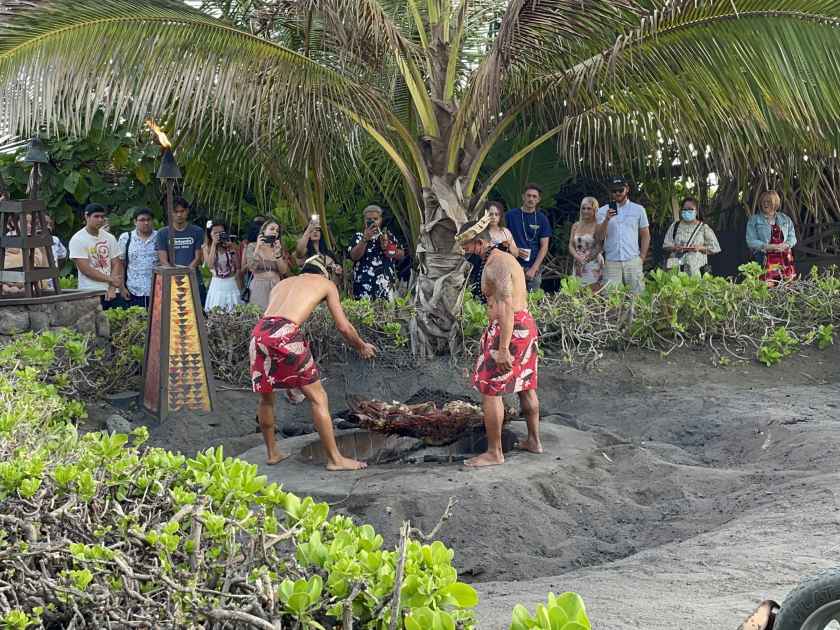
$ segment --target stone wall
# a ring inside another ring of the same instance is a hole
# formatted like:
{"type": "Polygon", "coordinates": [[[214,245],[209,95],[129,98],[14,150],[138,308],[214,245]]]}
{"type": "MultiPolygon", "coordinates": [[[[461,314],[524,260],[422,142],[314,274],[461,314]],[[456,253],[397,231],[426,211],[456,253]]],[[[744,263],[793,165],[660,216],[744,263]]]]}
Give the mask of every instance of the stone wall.
{"type": "Polygon", "coordinates": [[[64,300],[41,303],[19,304],[5,304],[0,299],[0,343],[7,341],[13,336],[28,331],[39,331],[64,327],[71,328],[82,333],[105,339],[110,337],[109,323],[102,310],[98,294],[78,295],[68,293],[64,300]]]}

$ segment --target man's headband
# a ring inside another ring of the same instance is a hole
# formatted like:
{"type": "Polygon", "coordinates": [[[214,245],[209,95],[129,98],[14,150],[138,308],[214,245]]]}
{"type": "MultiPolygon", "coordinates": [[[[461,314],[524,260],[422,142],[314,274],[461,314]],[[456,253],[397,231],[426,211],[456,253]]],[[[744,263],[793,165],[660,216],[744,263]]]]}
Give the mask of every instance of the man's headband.
{"type": "Polygon", "coordinates": [[[486,214],[472,226],[456,236],[455,239],[458,244],[461,245],[474,239],[481,233],[485,231],[489,225],[490,221],[490,217],[488,213],[484,213],[486,214]]]}
{"type": "Polygon", "coordinates": [[[309,265],[313,266],[317,268],[322,272],[324,276],[329,277],[329,273],[323,261],[324,256],[320,255],[314,255],[304,261],[303,267],[309,265]]]}

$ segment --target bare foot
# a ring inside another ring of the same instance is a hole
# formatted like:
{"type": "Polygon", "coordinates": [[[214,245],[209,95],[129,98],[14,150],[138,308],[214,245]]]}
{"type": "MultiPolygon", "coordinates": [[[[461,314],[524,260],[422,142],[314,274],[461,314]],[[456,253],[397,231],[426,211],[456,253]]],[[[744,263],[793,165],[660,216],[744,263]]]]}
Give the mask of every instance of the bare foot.
{"type": "Polygon", "coordinates": [[[290,455],[277,451],[274,453],[269,455],[266,461],[267,465],[275,465],[282,461],[286,459],[290,455]]]}
{"type": "Polygon", "coordinates": [[[518,449],[527,451],[532,453],[539,454],[543,454],[543,448],[539,439],[528,438],[528,439],[518,443],[517,446],[518,449]]]}
{"type": "Polygon", "coordinates": [[[503,455],[497,455],[486,451],[485,453],[467,460],[463,463],[467,467],[483,467],[503,464],[505,460],[503,455]]]}
{"type": "Polygon", "coordinates": [[[365,462],[356,460],[351,458],[342,457],[334,462],[328,463],[326,466],[327,470],[332,471],[359,470],[367,468],[367,463],[365,462]]]}

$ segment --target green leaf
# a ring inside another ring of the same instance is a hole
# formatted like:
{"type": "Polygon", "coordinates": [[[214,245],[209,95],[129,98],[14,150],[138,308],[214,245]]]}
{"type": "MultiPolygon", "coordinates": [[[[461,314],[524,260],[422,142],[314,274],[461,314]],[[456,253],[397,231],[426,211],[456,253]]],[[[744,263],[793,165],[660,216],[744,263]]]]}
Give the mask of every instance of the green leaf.
{"type": "Polygon", "coordinates": [[[469,585],[461,582],[456,582],[443,589],[442,593],[451,596],[457,603],[458,607],[463,608],[473,608],[478,605],[478,598],[477,591],[469,585]]]}
{"type": "Polygon", "coordinates": [[[143,184],[147,185],[151,182],[151,177],[147,169],[141,164],[135,168],[134,173],[135,178],[143,184]]]}
{"type": "Polygon", "coordinates": [[[79,171],[73,171],[65,177],[63,185],[64,190],[71,194],[75,196],[76,190],[79,184],[81,177],[79,171]]]}

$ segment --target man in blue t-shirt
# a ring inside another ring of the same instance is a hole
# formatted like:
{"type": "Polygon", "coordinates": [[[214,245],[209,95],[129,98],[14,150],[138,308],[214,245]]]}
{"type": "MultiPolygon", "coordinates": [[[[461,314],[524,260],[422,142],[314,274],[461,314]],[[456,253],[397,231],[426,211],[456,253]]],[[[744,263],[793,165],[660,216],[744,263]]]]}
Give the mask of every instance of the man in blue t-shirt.
{"type": "Polygon", "coordinates": [[[199,290],[203,304],[206,292],[200,271],[200,267],[202,260],[202,248],[204,241],[204,231],[198,226],[188,223],[190,204],[182,198],[177,198],[174,203],[172,218],[173,261],[169,260],[168,246],[170,227],[165,227],[158,231],[156,247],[161,265],[167,266],[172,265],[193,268],[196,272],[199,290]]]}
{"type": "Polygon", "coordinates": [[[550,237],[552,233],[549,221],[545,214],[538,209],[541,198],[542,189],[535,184],[527,184],[524,189],[522,197],[522,208],[514,208],[507,212],[505,216],[506,227],[510,230],[519,251],[519,261],[525,271],[526,281],[528,292],[540,289],[542,277],[541,266],[548,252],[550,237]]]}

